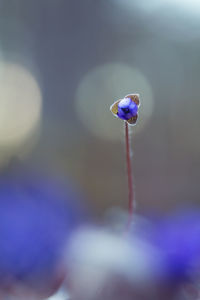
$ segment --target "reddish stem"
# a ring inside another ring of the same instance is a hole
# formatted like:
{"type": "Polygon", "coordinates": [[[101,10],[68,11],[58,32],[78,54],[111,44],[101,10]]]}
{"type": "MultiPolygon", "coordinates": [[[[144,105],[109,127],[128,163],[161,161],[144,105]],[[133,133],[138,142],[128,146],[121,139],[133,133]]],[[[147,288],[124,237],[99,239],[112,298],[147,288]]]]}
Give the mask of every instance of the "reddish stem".
{"type": "Polygon", "coordinates": [[[129,126],[127,122],[125,120],[125,132],[126,150],[126,161],[127,167],[128,185],[128,199],[129,217],[129,225],[132,219],[133,209],[134,197],[133,184],[132,169],[131,164],[130,147],[129,130],[129,126]]]}

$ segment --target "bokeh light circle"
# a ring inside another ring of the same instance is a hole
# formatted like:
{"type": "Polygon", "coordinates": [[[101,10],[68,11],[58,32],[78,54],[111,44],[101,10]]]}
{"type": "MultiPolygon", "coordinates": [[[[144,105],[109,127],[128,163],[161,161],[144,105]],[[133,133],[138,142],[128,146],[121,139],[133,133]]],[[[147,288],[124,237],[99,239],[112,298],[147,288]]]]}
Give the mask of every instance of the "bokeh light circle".
{"type": "Polygon", "coordinates": [[[148,81],[142,73],[137,69],[131,67],[123,63],[110,63],[108,64],[100,65],[86,74],[78,86],[76,98],[76,108],[79,117],[85,126],[97,137],[111,139],[115,140],[123,137],[122,133],[123,129],[123,122],[112,115],[110,111],[110,105],[115,101],[130,93],[139,93],[141,98],[141,103],[139,111],[139,119],[135,128],[137,133],[141,129],[142,129],[149,119],[152,113],[154,104],[152,89],[148,81]]]}
{"type": "Polygon", "coordinates": [[[153,0],[149,1],[141,0],[110,0],[112,5],[113,5],[112,18],[116,25],[117,30],[127,32],[127,26],[134,26],[133,28],[140,26],[142,30],[147,29],[147,32],[151,31],[152,33],[160,36],[162,41],[164,36],[171,40],[176,41],[182,41],[186,42],[194,40],[199,39],[200,25],[199,17],[200,15],[200,1],[196,0],[182,0],[153,0]],[[126,22],[120,22],[121,18],[119,18],[123,12],[126,16],[126,22]],[[117,14],[115,9],[115,8],[117,8],[117,14]]]}
{"type": "Polygon", "coordinates": [[[42,104],[42,99],[39,86],[34,78],[30,72],[20,65],[9,62],[5,62],[1,61],[0,64],[0,145],[7,147],[15,146],[21,144],[26,138],[30,136],[34,129],[37,127],[40,120],[42,104]]]}
{"type": "Polygon", "coordinates": [[[151,13],[161,8],[166,8],[170,7],[179,10],[188,14],[199,15],[200,2],[197,0],[152,0],[148,2],[144,0],[135,0],[137,1],[129,0],[113,0],[113,4],[114,3],[118,5],[122,8],[126,9],[130,12],[136,8],[137,7],[141,9],[145,12],[147,12],[151,13]]]}

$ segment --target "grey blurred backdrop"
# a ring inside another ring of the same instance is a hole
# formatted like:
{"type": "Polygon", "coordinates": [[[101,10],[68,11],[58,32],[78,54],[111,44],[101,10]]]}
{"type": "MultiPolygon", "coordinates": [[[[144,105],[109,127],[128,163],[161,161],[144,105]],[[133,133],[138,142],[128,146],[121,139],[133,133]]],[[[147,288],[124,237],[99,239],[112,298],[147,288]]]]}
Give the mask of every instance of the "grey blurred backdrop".
{"type": "Polygon", "coordinates": [[[138,205],[138,211],[154,210],[164,213],[173,210],[179,205],[199,203],[200,143],[199,134],[200,122],[200,5],[197,1],[163,0],[142,1],[136,0],[0,0],[0,162],[0,166],[3,171],[13,157],[18,157],[23,161],[52,171],[62,176],[70,177],[84,194],[96,215],[100,216],[109,208],[115,206],[127,208],[127,190],[124,145],[124,131],[123,122],[113,117],[109,110],[110,104],[129,93],[136,92],[141,95],[141,106],[138,124],[132,130],[134,183],[138,205]]]}

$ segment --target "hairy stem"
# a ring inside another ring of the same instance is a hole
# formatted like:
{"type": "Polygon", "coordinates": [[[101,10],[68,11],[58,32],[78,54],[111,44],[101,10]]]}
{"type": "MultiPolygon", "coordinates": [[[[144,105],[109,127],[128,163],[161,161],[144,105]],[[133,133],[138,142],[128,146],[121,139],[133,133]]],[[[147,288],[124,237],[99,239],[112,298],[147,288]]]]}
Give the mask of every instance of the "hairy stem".
{"type": "Polygon", "coordinates": [[[127,122],[123,122],[125,123],[125,133],[126,151],[126,162],[127,168],[128,186],[128,200],[129,218],[129,224],[131,221],[133,212],[134,196],[133,184],[132,169],[131,164],[130,147],[129,129],[129,126],[127,122]]]}

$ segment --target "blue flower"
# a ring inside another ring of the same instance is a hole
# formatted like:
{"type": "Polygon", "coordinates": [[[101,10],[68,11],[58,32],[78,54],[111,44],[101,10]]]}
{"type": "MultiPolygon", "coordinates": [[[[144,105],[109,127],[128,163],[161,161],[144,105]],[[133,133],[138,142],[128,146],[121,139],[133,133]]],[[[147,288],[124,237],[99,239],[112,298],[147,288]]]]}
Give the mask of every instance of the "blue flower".
{"type": "Polygon", "coordinates": [[[139,95],[137,94],[131,94],[124,97],[124,98],[115,102],[114,103],[110,108],[111,112],[117,117],[128,122],[129,124],[133,125],[136,123],[138,116],[139,99],[139,95]]]}
{"type": "Polygon", "coordinates": [[[11,174],[4,176],[0,175],[0,287],[9,286],[19,281],[23,284],[36,290],[43,290],[51,288],[51,285],[55,283],[63,257],[62,257],[65,246],[75,227],[80,223],[81,215],[81,210],[79,205],[77,205],[77,198],[69,188],[51,179],[36,174],[36,176],[29,172],[22,174],[18,171],[17,174],[11,174]]]}
{"type": "Polygon", "coordinates": [[[159,225],[158,234],[156,240],[157,246],[161,249],[164,256],[166,271],[169,274],[170,278],[185,279],[189,278],[193,274],[195,275],[200,267],[200,210],[193,210],[189,209],[188,211],[182,211],[173,215],[164,221],[159,225]]]}
{"type": "Polygon", "coordinates": [[[122,119],[127,121],[133,117],[135,117],[136,116],[138,111],[138,107],[135,102],[132,101],[131,98],[123,98],[118,104],[118,111],[117,113],[118,117],[122,119]]]}
{"type": "MultiPolygon", "coordinates": [[[[156,274],[160,279],[176,283],[187,282],[191,282],[196,279],[198,279],[200,267],[200,209],[188,208],[177,211],[171,215],[161,218],[158,216],[152,216],[139,222],[135,221],[131,236],[135,234],[138,239],[147,243],[147,245],[151,245],[157,252],[157,261],[155,265],[155,271],[158,266],[158,271],[156,274]]],[[[153,277],[153,270],[152,275],[153,277]]]]}

